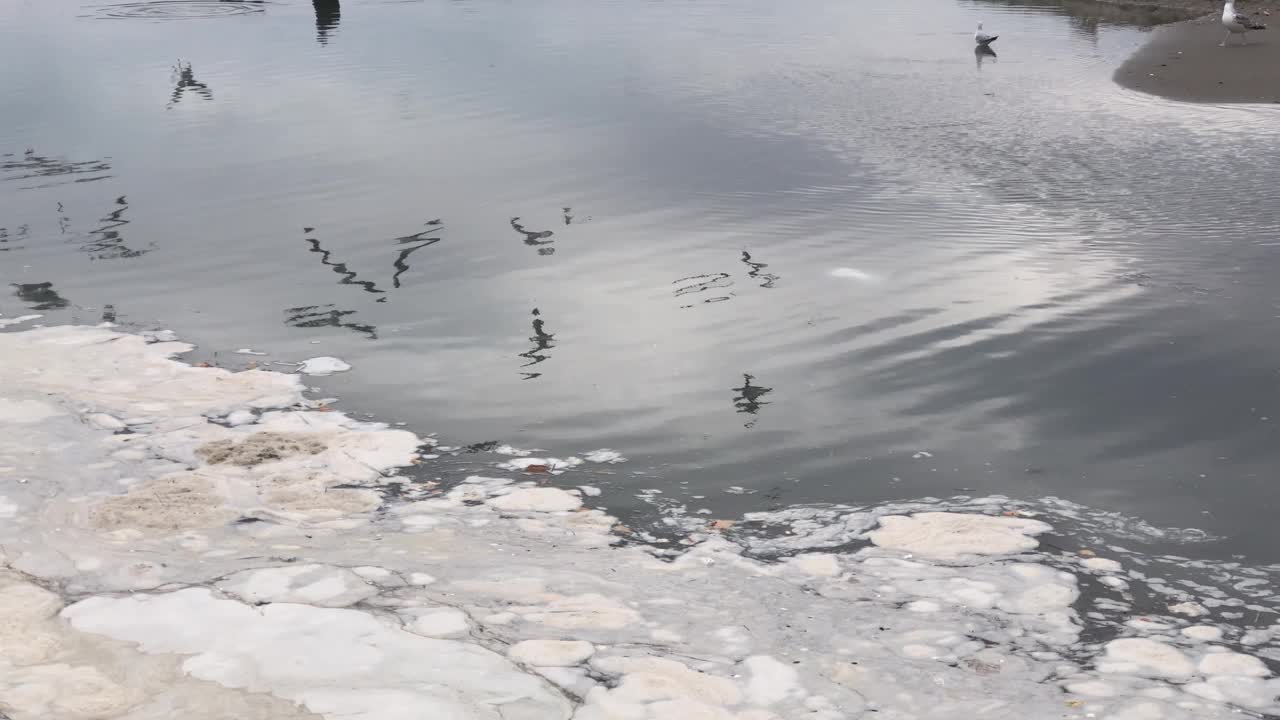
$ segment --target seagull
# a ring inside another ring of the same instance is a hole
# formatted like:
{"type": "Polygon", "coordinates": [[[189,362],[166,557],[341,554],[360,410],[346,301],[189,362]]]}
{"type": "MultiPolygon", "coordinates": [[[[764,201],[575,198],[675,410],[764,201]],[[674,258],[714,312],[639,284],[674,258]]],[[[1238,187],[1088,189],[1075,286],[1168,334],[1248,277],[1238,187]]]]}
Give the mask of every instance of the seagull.
{"type": "Polygon", "coordinates": [[[1232,34],[1239,33],[1247,45],[1247,30],[1265,30],[1266,25],[1255,20],[1244,14],[1240,14],[1235,11],[1234,0],[1226,0],[1221,20],[1228,33],[1220,45],[1225,47],[1232,34]]]}
{"type": "Polygon", "coordinates": [[[983,23],[978,21],[977,30],[974,35],[976,44],[980,46],[988,46],[999,37],[998,36],[989,34],[983,31],[983,23]]]}

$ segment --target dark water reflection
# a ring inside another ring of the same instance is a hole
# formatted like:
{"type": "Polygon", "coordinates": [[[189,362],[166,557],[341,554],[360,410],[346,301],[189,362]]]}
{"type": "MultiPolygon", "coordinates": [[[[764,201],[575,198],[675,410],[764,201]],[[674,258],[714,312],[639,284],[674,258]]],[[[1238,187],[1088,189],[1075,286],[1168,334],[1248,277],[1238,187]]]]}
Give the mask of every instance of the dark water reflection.
{"type": "Polygon", "coordinates": [[[53,310],[66,308],[69,304],[67,300],[61,297],[49,282],[27,283],[13,285],[15,296],[32,310],[53,310]]]}
{"type": "Polygon", "coordinates": [[[1221,550],[1274,556],[1279,370],[1280,168],[1274,111],[1185,106],[1135,95],[1110,84],[1112,69],[1143,40],[1145,18],[1086,4],[929,0],[908,4],[725,2],[363,2],[281,1],[222,10],[215,3],[31,4],[1,18],[0,71],[10,92],[0,139],[0,270],[0,312],[96,323],[109,302],[119,322],[174,328],[212,354],[250,346],[283,361],[336,354],[355,368],[324,383],[349,404],[466,447],[469,469],[486,464],[497,441],[566,455],[611,446],[632,459],[611,475],[588,475],[624,510],[641,487],[724,514],[802,501],[864,501],[966,492],[1053,495],[1231,536],[1221,550]],[[976,20],[1000,34],[998,55],[970,54],[976,20]]]}
{"type": "Polygon", "coordinates": [[[315,15],[316,33],[317,41],[323,45],[328,43],[331,35],[336,31],[341,19],[341,10],[339,0],[313,0],[315,15]]]}
{"type": "Polygon", "coordinates": [[[1016,11],[1035,11],[1064,16],[1077,30],[1090,34],[1098,33],[1099,29],[1107,25],[1130,26],[1149,28],[1157,25],[1191,19],[1204,13],[1194,10],[1155,7],[1141,3],[1098,2],[1093,0],[968,0],[977,10],[989,5],[1016,11]]]}
{"type": "Polygon", "coordinates": [[[528,361],[520,366],[522,370],[520,374],[522,379],[531,380],[541,377],[542,372],[523,371],[523,369],[537,365],[550,359],[549,351],[556,347],[554,343],[555,335],[546,331],[546,324],[538,308],[534,308],[532,312],[533,317],[532,324],[533,335],[528,339],[533,343],[533,347],[518,356],[528,361]]]}
{"type": "Polygon", "coordinates": [[[180,102],[187,93],[192,93],[205,100],[213,100],[213,95],[208,85],[196,80],[191,63],[180,63],[174,67],[175,87],[171,96],[169,106],[173,106],[180,102]]]}

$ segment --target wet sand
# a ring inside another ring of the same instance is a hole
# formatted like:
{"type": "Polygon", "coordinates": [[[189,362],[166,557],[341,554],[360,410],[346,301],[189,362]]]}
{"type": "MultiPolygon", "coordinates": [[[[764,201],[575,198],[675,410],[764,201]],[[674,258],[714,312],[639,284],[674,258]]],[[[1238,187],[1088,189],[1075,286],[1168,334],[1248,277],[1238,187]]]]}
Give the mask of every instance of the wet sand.
{"type": "MultiPolygon", "coordinates": [[[[1222,8],[1222,2],[1218,0],[1140,0],[1136,2],[1132,0],[1097,0],[1103,4],[1134,8],[1156,8],[1168,10],[1175,10],[1198,16],[1212,12],[1220,12],[1222,8]]],[[[1260,0],[1253,2],[1243,2],[1237,0],[1239,11],[1251,13],[1267,7],[1273,11],[1280,5],[1276,0],[1260,0]]]]}
{"type": "Polygon", "coordinates": [[[1249,33],[1247,45],[1236,35],[1226,47],[1220,47],[1225,32],[1216,14],[1157,28],[1148,42],[1116,71],[1114,80],[1125,87],[1174,100],[1217,103],[1280,103],[1280,29],[1280,11],[1270,17],[1262,16],[1263,5],[1251,5],[1241,10],[1260,17],[1271,26],[1268,30],[1249,33]]]}

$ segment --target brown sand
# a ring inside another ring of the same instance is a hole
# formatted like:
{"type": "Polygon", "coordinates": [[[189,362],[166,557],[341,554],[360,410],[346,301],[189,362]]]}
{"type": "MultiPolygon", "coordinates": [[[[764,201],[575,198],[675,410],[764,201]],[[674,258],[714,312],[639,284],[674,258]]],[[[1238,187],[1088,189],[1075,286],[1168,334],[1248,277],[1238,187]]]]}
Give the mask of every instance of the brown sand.
{"type": "MultiPolygon", "coordinates": [[[[1268,30],[1248,33],[1248,44],[1244,44],[1239,36],[1233,37],[1227,47],[1219,47],[1226,33],[1220,22],[1220,4],[1214,3],[1216,10],[1212,15],[1160,27],[1153,31],[1151,39],[1116,71],[1114,78],[1122,86],[1175,100],[1217,103],[1280,103],[1280,7],[1268,18],[1262,11],[1277,7],[1275,2],[1240,4],[1238,10],[1252,15],[1271,26],[1268,30]]],[[[1176,4],[1204,4],[1199,0],[1167,0],[1176,4]]]]}

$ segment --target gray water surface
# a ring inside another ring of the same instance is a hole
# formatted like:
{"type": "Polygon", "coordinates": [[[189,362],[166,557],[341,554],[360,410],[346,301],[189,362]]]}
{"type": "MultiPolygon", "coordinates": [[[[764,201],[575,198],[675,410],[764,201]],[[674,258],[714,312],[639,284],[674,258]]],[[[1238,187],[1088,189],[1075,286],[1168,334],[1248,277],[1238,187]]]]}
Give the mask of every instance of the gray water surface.
{"type": "MultiPolygon", "coordinates": [[[[632,461],[563,479],[606,486],[610,508],[636,508],[643,489],[723,515],[802,502],[861,502],[959,493],[1059,497],[1229,537],[1215,550],[1275,559],[1280,409],[1280,119],[1272,107],[1199,107],[1141,96],[1112,85],[1112,70],[1144,40],[1144,15],[1103,15],[1082,4],[918,0],[914,3],[596,0],[249,3],[203,1],[101,4],[7,0],[0,4],[0,153],[0,313],[44,312],[47,322],[97,322],[104,313],[129,326],[173,328],[223,365],[243,366],[245,346],[287,361],[336,354],[355,370],[314,384],[351,407],[461,446],[495,440],[565,455],[611,446],[632,461]],[[974,54],[971,32],[977,19],[999,35],[995,57],[974,54]]],[[[480,453],[462,459],[478,467],[497,459],[480,453]]]]}

